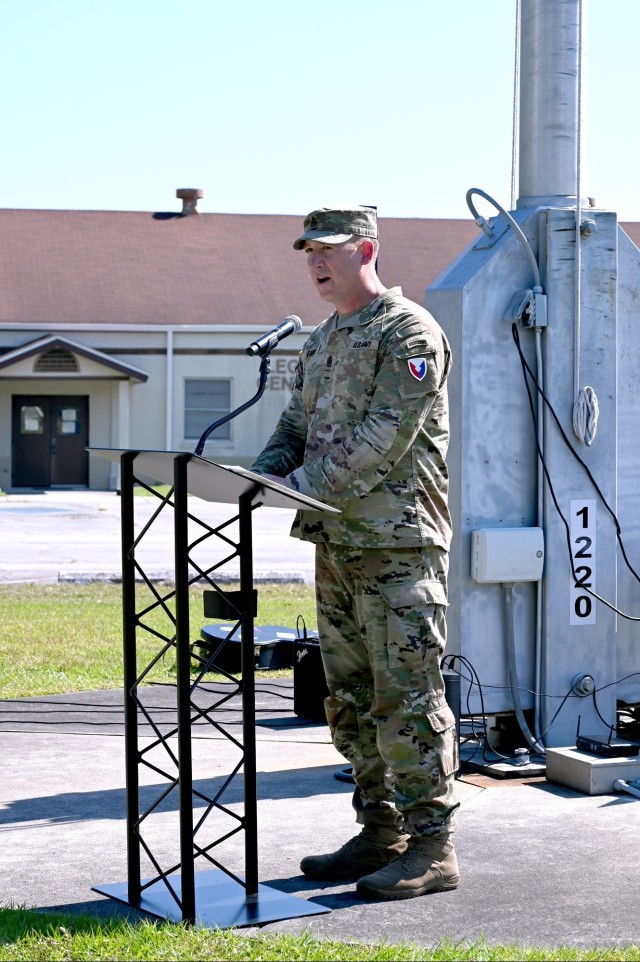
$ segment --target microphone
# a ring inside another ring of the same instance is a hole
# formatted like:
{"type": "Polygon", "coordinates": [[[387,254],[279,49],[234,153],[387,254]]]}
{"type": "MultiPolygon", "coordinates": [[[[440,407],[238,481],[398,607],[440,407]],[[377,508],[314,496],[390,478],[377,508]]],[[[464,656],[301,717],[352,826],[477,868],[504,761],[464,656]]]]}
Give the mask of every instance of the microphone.
{"type": "Polygon", "coordinates": [[[258,355],[262,357],[266,356],[280,341],[292,333],[297,332],[302,328],[302,320],[297,315],[290,315],[274,328],[250,344],[246,351],[249,356],[254,356],[258,355]]]}

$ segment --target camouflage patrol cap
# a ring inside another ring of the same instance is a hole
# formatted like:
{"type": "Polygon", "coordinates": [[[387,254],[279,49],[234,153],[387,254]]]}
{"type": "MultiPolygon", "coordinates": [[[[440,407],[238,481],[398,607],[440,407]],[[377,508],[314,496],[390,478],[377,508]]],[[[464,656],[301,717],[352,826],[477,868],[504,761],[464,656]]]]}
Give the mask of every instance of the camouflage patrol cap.
{"type": "Polygon", "coordinates": [[[293,246],[295,250],[302,250],[307,241],[320,241],[331,244],[339,244],[347,241],[353,235],[376,239],[378,235],[377,220],[377,213],[374,208],[364,207],[356,207],[350,210],[321,208],[310,213],[304,220],[304,233],[294,241],[293,246]]]}

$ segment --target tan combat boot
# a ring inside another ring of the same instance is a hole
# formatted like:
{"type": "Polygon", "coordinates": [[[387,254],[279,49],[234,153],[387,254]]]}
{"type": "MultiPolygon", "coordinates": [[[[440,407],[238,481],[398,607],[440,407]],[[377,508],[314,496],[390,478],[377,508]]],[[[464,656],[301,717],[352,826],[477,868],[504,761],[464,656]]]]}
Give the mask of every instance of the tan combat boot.
{"type": "Polygon", "coordinates": [[[407,899],[429,893],[456,889],[460,880],[456,855],[452,844],[447,838],[410,837],[406,851],[391,863],[372,874],[360,878],[357,884],[357,893],[363,896],[387,900],[407,899]]]}
{"type": "Polygon", "coordinates": [[[406,850],[409,836],[400,833],[395,829],[378,826],[365,826],[359,834],[348,841],[335,852],[322,855],[313,855],[303,858],[300,864],[301,871],[309,878],[323,880],[353,880],[381,868],[396,859],[406,850]]]}

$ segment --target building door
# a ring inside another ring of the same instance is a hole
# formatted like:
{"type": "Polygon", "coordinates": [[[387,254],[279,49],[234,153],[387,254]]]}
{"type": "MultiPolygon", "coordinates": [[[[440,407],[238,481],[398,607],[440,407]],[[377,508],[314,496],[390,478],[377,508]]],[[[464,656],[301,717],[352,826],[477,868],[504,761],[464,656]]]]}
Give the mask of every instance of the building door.
{"type": "Polygon", "coordinates": [[[22,395],[12,397],[12,487],[84,486],[88,484],[88,424],[89,402],[88,396],[56,396],[22,395]]]}

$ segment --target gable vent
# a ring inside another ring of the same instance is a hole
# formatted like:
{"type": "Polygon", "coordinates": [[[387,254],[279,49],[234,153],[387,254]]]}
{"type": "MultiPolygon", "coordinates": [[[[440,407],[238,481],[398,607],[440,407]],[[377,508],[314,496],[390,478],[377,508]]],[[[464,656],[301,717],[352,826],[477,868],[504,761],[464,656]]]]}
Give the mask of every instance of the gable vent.
{"type": "Polygon", "coordinates": [[[79,371],[79,366],[76,357],[69,351],[63,348],[55,347],[40,355],[34,365],[34,372],[42,373],[49,372],[63,373],[66,372],[75,372],[79,371]]]}

